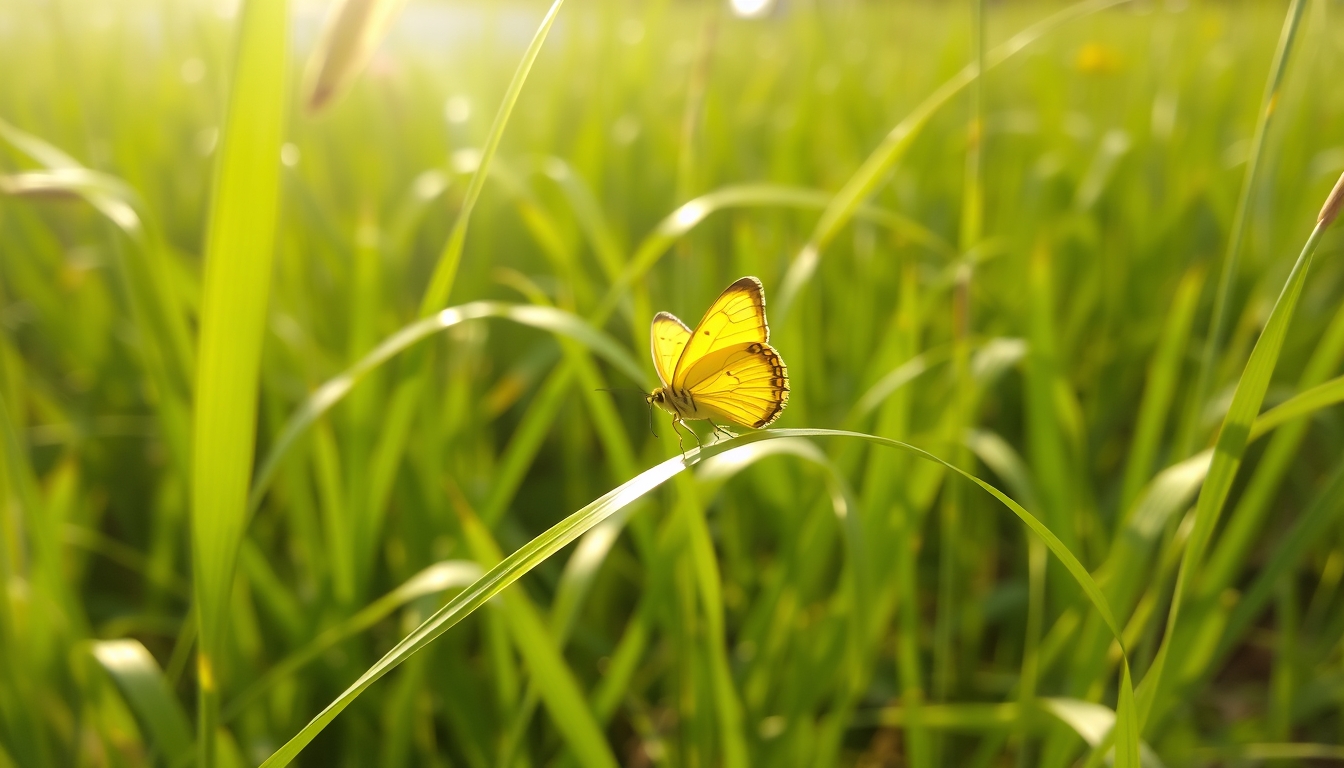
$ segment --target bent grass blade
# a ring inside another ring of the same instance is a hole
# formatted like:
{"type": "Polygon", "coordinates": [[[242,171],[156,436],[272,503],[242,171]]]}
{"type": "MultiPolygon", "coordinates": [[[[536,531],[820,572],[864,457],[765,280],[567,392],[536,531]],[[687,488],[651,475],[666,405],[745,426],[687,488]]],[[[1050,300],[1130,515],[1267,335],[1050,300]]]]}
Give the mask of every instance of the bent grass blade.
{"type": "Polygon", "coordinates": [[[472,303],[444,310],[404,327],[386,339],[347,370],[324,383],[306,399],[283,426],[266,456],[261,462],[254,478],[248,508],[251,513],[257,509],[281,461],[296,441],[314,422],[338,403],[370,372],[416,343],[435,333],[464,322],[488,318],[502,318],[574,339],[610,363],[633,381],[642,382],[645,375],[637,362],[611,338],[571,313],[553,308],[486,301],[472,303]]]}
{"type": "Polygon", "coordinates": [[[1047,546],[1074,576],[1123,649],[1119,628],[1099,587],[1078,560],[1045,525],[1024,508],[990,484],[928,452],[909,444],[861,433],[819,429],[794,429],[757,432],[688,451],[685,458],[679,455],[662,462],[582,508],[507,557],[474,584],[462,592],[398,644],[263,763],[263,768],[285,766],[363,691],[402,662],[409,658],[542,562],[617,511],[638,500],[688,468],[704,460],[759,441],[797,437],[839,437],[857,439],[906,452],[953,470],[995,497],[1045,541],[1047,546]]]}

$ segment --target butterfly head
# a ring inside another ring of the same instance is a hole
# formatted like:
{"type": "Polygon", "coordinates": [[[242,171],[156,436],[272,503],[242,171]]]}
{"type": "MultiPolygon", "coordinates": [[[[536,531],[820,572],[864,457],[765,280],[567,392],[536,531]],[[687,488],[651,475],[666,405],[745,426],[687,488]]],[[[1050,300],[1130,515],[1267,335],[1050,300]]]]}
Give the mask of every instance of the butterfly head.
{"type": "Polygon", "coordinates": [[[646,396],[646,402],[652,405],[656,405],[661,409],[673,413],[669,403],[666,391],[662,386],[655,389],[646,396]]]}

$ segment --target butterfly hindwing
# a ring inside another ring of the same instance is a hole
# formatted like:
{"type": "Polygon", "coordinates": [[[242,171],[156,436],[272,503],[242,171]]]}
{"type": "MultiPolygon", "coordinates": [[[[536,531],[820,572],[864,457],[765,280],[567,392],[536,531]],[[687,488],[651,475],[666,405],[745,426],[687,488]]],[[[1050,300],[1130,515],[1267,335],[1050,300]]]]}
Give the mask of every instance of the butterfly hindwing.
{"type": "Polygon", "coordinates": [[[789,396],[787,367],[771,345],[760,342],[752,342],[719,349],[695,363],[694,369],[713,367],[714,371],[705,373],[689,391],[698,408],[716,411],[724,418],[740,425],[756,429],[764,428],[777,419],[787,404],[789,396]]]}
{"type": "Polygon", "coordinates": [[[651,327],[651,349],[656,371],[663,387],[669,386],[673,377],[673,373],[691,334],[690,329],[671,313],[660,312],[654,317],[651,327]]]}

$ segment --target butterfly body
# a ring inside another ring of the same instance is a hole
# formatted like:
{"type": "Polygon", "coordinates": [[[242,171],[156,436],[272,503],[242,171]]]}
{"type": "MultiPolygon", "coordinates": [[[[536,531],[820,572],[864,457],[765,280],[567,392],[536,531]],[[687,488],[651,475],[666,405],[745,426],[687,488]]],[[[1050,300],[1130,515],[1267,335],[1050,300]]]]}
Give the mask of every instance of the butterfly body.
{"type": "MultiPolygon", "coordinates": [[[[651,349],[661,385],[646,400],[673,416],[674,427],[684,426],[685,420],[717,420],[759,430],[777,420],[787,403],[789,392],[787,366],[769,343],[769,328],[765,318],[765,300],[760,280],[746,276],[732,283],[716,300],[693,331],[670,313],[660,312],[654,318],[651,330],[651,349]]],[[[715,424],[715,431],[724,431],[720,425],[715,424]]]]}

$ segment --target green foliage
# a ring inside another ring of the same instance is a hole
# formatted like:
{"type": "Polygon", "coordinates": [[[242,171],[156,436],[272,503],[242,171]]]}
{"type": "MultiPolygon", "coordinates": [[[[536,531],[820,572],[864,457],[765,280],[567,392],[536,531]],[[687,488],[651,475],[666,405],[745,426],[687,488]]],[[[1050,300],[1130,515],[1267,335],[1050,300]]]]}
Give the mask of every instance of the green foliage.
{"type": "Polygon", "coordinates": [[[1344,98],[1329,87],[1344,58],[1324,0],[1260,4],[787,3],[754,20],[712,4],[341,2],[326,23],[286,2],[85,5],[59,0],[0,8],[0,728],[0,766],[111,765],[728,765],[1185,766],[1339,758],[1344,622],[1344,318],[1339,234],[1313,223],[1344,162],[1344,98]],[[670,424],[624,387],[649,388],[648,321],[661,308],[693,320],[725,284],[746,273],[761,277],[793,393],[780,427],[680,450],[670,424]]]}

